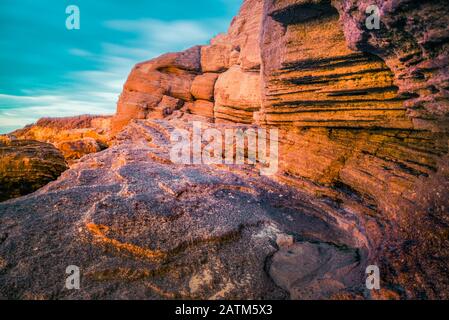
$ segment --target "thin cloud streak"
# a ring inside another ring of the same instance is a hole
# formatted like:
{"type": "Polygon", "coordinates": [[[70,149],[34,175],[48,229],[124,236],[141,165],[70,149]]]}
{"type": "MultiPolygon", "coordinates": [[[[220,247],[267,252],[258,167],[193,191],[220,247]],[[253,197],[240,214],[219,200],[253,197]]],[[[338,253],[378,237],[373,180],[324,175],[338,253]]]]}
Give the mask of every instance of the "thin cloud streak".
{"type": "Polygon", "coordinates": [[[129,72],[135,63],[153,58],[168,51],[180,51],[195,45],[208,43],[209,39],[218,33],[216,30],[226,30],[228,21],[217,19],[213,20],[195,21],[183,20],[165,21],[150,19],[142,20],[113,20],[104,22],[104,26],[118,32],[131,33],[129,39],[119,44],[106,42],[101,44],[101,54],[95,54],[81,48],[73,48],[68,50],[68,54],[91,61],[92,65],[96,65],[98,70],[86,70],[67,72],[64,76],[72,85],[67,88],[62,87],[54,92],[49,92],[42,90],[23,90],[24,96],[0,94],[0,133],[6,133],[12,126],[19,127],[35,122],[39,118],[47,116],[69,116],[87,113],[94,114],[112,114],[115,110],[118,97],[129,72]],[[8,109],[7,105],[14,105],[15,109],[8,109]]]}

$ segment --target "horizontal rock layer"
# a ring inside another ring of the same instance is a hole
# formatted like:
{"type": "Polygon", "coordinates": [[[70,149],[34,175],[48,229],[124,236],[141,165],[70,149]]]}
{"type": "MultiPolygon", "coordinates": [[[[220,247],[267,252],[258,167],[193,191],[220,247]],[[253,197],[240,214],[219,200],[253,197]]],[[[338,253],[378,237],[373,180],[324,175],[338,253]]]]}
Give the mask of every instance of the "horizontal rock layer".
{"type": "Polygon", "coordinates": [[[205,106],[205,101],[213,102],[214,106],[214,114],[199,112],[206,116],[226,121],[246,123],[253,123],[253,113],[260,108],[260,79],[259,72],[261,63],[259,43],[263,4],[261,0],[249,0],[244,2],[238,16],[233,20],[227,33],[218,35],[207,45],[194,47],[183,52],[166,54],[152,60],[136,65],[130,74],[125,84],[117,106],[117,113],[113,120],[112,131],[117,134],[131,119],[149,119],[162,118],[171,114],[174,110],[164,114],[159,111],[166,105],[161,102],[164,96],[179,99],[178,109],[181,109],[184,104],[188,104],[187,110],[197,110],[205,106]]]}
{"type": "MultiPolygon", "coordinates": [[[[81,233],[65,237],[63,243],[74,252],[88,244],[92,251],[77,253],[78,262],[89,270],[90,286],[85,295],[103,297],[206,298],[287,298],[361,297],[366,298],[447,298],[449,290],[447,233],[448,183],[448,22],[443,5],[437,1],[293,0],[246,0],[226,34],[217,35],[208,45],[197,46],[180,53],[170,53],[136,65],[125,83],[112,124],[114,147],[110,150],[83,158],[78,166],[39,193],[1,206],[6,219],[20,213],[27,222],[26,208],[36,202],[57,205],[60,193],[64,200],[60,207],[81,233]],[[169,129],[186,127],[192,119],[219,129],[250,126],[279,129],[279,172],[271,179],[259,177],[240,168],[174,166],[166,156],[169,129]],[[382,279],[382,291],[363,291],[363,271],[368,264],[380,265],[382,279]],[[381,29],[369,30],[365,27],[366,7],[375,3],[381,11],[381,29]],[[219,198],[227,192],[231,189],[229,198],[219,198]],[[297,195],[308,205],[299,205],[297,195]],[[102,262],[95,265],[89,255],[102,262]],[[94,195],[87,201],[87,190],[94,195]],[[347,268],[354,268],[354,273],[346,273],[347,268]]],[[[57,279],[48,279],[42,292],[23,283],[11,283],[12,276],[20,271],[3,248],[8,269],[3,281],[7,296],[32,297],[46,296],[57,279]]],[[[12,235],[6,247],[17,241],[32,241],[32,232],[21,239],[17,230],[10,226],[12,235]]],[[[49,230],[59,230],[59,225],[46,212],[41,214],[49,230]]],[[[21,258],[29,255],[24,245],[18,251],[21,258]]],[[[29,264],[33,266],[37,258],[30,254],[29,264]]],[[[46,246],[54,245],[51,239],[46,239],[46,246]]]]}

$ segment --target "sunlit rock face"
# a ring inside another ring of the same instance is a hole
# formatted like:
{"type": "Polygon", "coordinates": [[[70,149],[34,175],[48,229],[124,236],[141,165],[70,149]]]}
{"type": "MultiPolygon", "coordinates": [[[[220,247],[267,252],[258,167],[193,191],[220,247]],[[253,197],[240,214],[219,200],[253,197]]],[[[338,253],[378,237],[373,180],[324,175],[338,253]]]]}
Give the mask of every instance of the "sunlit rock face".
{"type": "Polygon", "coordinates": [[[110,134],[109,136],[111,116],[99,116],[84,115],[80,116],[56,118],[42,118],[35,123],[13,132],[10,134],[20,140],[35,140],[52,144],[61,151],[67,161],[71,163],[88,154],[98,152],[107,148],[110,141],[110,134]]]}
{"type": "Polygon", "coordinates": [[[262,42],[264,101],[261,121],[275,125],[290,124],[303,127],[370,127],[411,128],[411,121],[405,118],[405,108],[393,80],[393,74],[381,59],[368,54],[352,51],[347,47],[337,10],[325,1],[311,3],[303,1],[297,1],[292,5],[277,1],[270,5],[268,1],[265,8],[266,18],[264,22],[266,30],[262,42]]]}
{"type": "Polygon", "coordinates": [[[3,201],[33,192],[57,178],[61,173],[67,169],[67,166],[63,156],[57,149],[50,144],[31,140],[19,140],[5,136],[0,136],[0,201],[3,201]]]}
{"type": "MultiPolygon", "coordinates": [[[[350,48],[372,53],[382,58],[394,74],[394,80],[399,89],[400,94],[407,98],[404,102],[407,117],[413,124],[413,129],[402,133],[401,144],[396,146],[386,156],[400,165],[403,169],[394,173],[404,178],[403,172],[408,172],[405,176],[407,180],[402,192],[390,187],[392,183],[386,183],[385,194],[390,194],[395,190],[396,196],[383,204],[384,211],[389,213],[389,221],[398,221],[402,232],[396,245],[400,250],[382,254],[386,264],[391,263],[398,272],[395,281],[399,281],[407,293],[416,297],[447,298],[449,281],[444,272],[448,261],[446,235],[447,235],[448,189],[448,168],[447,155],[448,151],[449,65],[449,36],[447,10],[447,4],[440,1],[403,1],[332,1],[340,14],[343,29],[350,48]],[[365,23],[364,11],[367,6],[375,3],[379,7],[381,28],[377,30],[369,30],[363,27],[365,23]]],[[[404,181],[395,177],[396,181],[404,181]]],[[[394,180],[390,178],[383,181],[394,180]]]]}
{"type": "Polygon", "coordinates": [[[112,132],[117,133],[132,119],[159,118],[163,118],[171,114],[182,107],[185,102],[195,100],[191,92],[191,88],[195,78],[201,73],[201,47],[197,46],[180,53],[169,53],[153,60],[141,63],[135,66],[128,78],[126,82],[118,103],[116,115],[112,121],[112,132]]]}
{"type": "MultiPolygon", "coordinates": [[[[417,1],[371,1],[247,0],[227,33],[218,36],[199,50],[201,69],[174,73],[185,89],[191,85],[191,95],[176,96],[187,103],[186,112],[207,117],[216,122],[251,124],[280,128],[280,171],[276,178],[317,195],[341,200],[343,208],[352,208],[354,217],[370,238],[371,259],[390,270],[396,258],[405,262],[412,255],[406,255],[404,247],[414,248],[415,255],[428,262],[419,247],[425,247],[430,236],[414,237],[413,226],[419,221],[426,220],[429,228],[443,218],[446,198],[437,196],[435,190],[443,187],[434,185],[430,181],[443,180],[446,165],[443,160],[448,152],[447,120],[448,90],[448,40],[447,20],[443,4],[432,1],[421,3],[417,1]],[[367,5],[379,6],[381,17],[381,30],[368,30],[365,25],[367,5]],[[432,219],[419,207],[423,197],[438,211],[432,219]],[[390,245],[398,250],[394,259],[382,248],[390,245]]],[[[170,90],[153,83],[151,77],[136,81],[136,95],[149,94],[144,103],[158,105],[160,96],[170,90]],[[147,86],[148,90],[139,90],[139,86],[147,86]]],[[[419,271],[410,262],[408,276],[398,270],[393,282],[401,282],[401,295],[418,296],[421,289],[406,289],[405,277],[411,283],[419,271]]],[[[423,292],[431,297],[439,296],[430,289],[436,282],[425,276],[422,281],[423,292]]],[[[443,264],[433,263],[427,271],[437,278],[443,264]]],[[[134,82],[133,72],[125,88],[134,82]]],[[[148,117],[140,112],[138,118],[148,117]]],[[[178,69],[173,65],[165,70],[178,69]]]]}
{"type": "MultiPolygon", "coordinates": [[[[126,81],[111,126],[111,149],[85,156],[60,178],[35,194],[0,206],[3,220],[0,231],[11,235],[4,241],[3,259],[14,266],[14,258],[7,255],[13,243],[21,243],[15,257],[28,257],[29,267],[39,260],[24,244],[32,241],[41,224],[27,220],[26,207],[41,205],[42,223],[64,240],[57,244],[63,257],[69,250],[88,271],[89,286],[85,297],[124,298],[355,298],[449,298],[448,255],[449,162],[448,149],[448,36],[446,11],[438,1],[290,0],[246,0],[225,34],[218,35],[207,45],[197,46],[180,53],[170,53],[136,65],[126,81]],[[218,130],[229,128],[275,128],[279,130],[279,170],[275,176],[262,177],[249,166],[175,166],[168,157],[170,132],[177,128],[188,128],[193,119],[218,130]],[[379,265],[382,291],[368,291],[365,286],[365,270],[368,265],[379,265]],[[366,6],[377,3],[381,14],[381,29],[366,30],[366,6]],[[25,236],[9,222],[19,214],[31,224],[25,236]],[[54,221],[51,210],[57,206],[71,221],[54,221]]],[[[58,280],[56,276],[46,279],[43,290],[27,287],[27,280],[18,284],[6,276],[0,279],[18,297],[47,297],[58,280]]],[[[13,267],[6,274],[12,276],[21,270],[13,267]]],[[[45,238],[46,246],[54,245],[53,238],[45,238]]],[[[76,297],[58,290],[60,297],[76,297]]]]}

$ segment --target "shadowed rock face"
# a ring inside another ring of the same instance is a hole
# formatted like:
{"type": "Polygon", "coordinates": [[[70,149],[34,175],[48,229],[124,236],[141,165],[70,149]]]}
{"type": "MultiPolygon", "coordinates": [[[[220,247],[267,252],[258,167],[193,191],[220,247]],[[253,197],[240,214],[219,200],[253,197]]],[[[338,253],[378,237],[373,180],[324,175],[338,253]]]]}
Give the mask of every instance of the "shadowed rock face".
{"type": "Polygon", "coordinates": [[[438,1],[373,1],[381,10],[381,30],[368,31],[365,26],[365,8],[373,2],[361,0],[246,0],[227,32],[212,39],[210,45],[194,47],[181,53],[170,53],[135,66],[124,86],[112,124],[115,139],[112,148],[83,158],[58,180],[32,195],[0,205],[0,283],[4,297],[35,298],[296,298],[447,298],[449,290],[447,271],[449,246],[447,242],[449,197],[448,142],[448,44],[446,11],[438,1]],[[192,119],[221,130],[229,126],[278,128],[279,132],[279,171],[273,178],[260,177],[254,167],[176,166],[168,158],[170,132],[175,128],[188,128],[192,119]],[[72,264],[80,266],[83,271],[84,291],[71,292],[60,289],[65,280],[65,267],[72,264]],[[381,268],[381,291],[365,291],[364,270],[371,263],[381,268]],[[39,209],[31,216],[29,207],[39,209]]]}
{"type": "Polygon", "coordinates": [[[41,187],[56,179],[67,167],[64,158],[60,152],[50,144],[29,140],[14,140],[2,135],[0,138],[0,201],[4,201],[8,199],[18,197],[35,191],[41,187]]]}

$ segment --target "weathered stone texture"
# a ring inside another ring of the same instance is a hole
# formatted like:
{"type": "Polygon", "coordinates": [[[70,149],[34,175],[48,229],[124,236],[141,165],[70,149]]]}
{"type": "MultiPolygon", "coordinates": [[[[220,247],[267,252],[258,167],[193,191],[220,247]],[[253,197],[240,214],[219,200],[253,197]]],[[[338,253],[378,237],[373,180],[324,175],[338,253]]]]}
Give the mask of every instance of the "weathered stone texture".
{"type": "MultiPolygon", "coordinates": [[[[91,251],[76,256],[90,271],[90,280],[105,281],[103,285],[92,284],[88,296],[100,291],[100,297],[207,298],[327,298],[331,297],[372,298],[449,298],[447,225],[448,191],[449,37],[447,11],[441,1],[334,0],[246,0],[227,33],[218,35],[207,45],[194,47],[181,53],[170,53],[136,65],[125,83],[112,124],[114,147],[100,154],[89,155],[59,180],[37,194],[0,207],[6,220],[36,202],[47,203],[46,193],[53,192],[48,206],[57,204],[63,192],[65,201],[59,208],[79,225],[80,241],[66,238],[64,243],[74,250],[88,245],[91,251]],[[279,128],[279,171],[271,180],[235,167],[175,167],[166,156],[169,129],[186,126],[192,119],[222,130],[228,127],[279,128]],[[367,292],[363,287],[364,269],[369,263],[381,266],[383,291],[367,292]],[[381,13],[381,30],[368,30],[365,25],[366,6],[377,3],[381,13]],[[95,265],[89,253],[102,262],[95,265]],[[125,286],[135,280],[132,292],[125,286]]],[[[7,244],[33,240],[32,230],[21,239],[17,229],[7,244]]],[[[45,223],[56,230],[57,222],[51,223],[51,212],[44,211],[45,223]]],[[[27,293],[26,284],[14,291],[19,297],[27,293]]],[[[27,247],[20,245],[19,257],[28,257],[27,247]]],[[[9,289],[16,285],[6,278],[0,278],[9,289]]],[[[30,255],[30,265],[38,258],[30,255]]],[[[13,267],[8,274],[19,272],[13,267]]]]}
{"type": "Polygon", "coordinates": [[[67,167],[66,163],[62,154],[54,147],[50,144],[31,140],[19,140],[5,136],[0,136],[0,201],[4,201],[8,199],[18,197],[33,192],[57,178],[67,167]]]}

